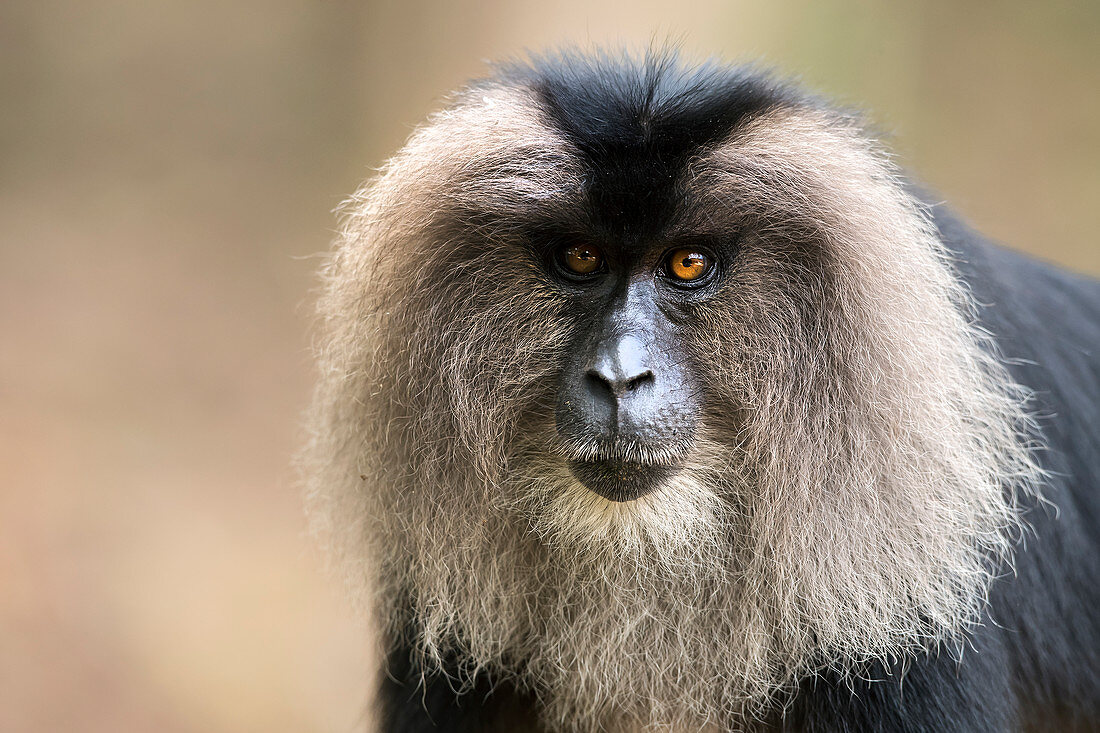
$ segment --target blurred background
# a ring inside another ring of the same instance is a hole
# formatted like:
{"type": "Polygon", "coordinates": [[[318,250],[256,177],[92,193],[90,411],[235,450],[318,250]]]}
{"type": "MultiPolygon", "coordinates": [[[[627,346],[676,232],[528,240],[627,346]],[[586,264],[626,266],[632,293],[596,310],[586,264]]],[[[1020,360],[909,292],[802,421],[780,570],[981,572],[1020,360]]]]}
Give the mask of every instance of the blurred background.
{"type": "Polygon", "coordinates": [[[0,7],[0,644],[0,731],[352,731],[362,728],[371,666],[367,635],[310,546],[290,465],[310,381],[308,329],[313,272],[335,226],[331,210],[395,150],[448,89],[485,70],[484,61],[568,41],[585,45],[678,42],[688,59],[760,60],[825,93],[868,110],[907,166],[986,233],[1010,245],[1094,274],[1100,273],[1100,5],[1090,0],[930,0],[902,3],[843,0],[562,2],[467,1],[308,2],[304,0],[6,0],[0,7]]]}

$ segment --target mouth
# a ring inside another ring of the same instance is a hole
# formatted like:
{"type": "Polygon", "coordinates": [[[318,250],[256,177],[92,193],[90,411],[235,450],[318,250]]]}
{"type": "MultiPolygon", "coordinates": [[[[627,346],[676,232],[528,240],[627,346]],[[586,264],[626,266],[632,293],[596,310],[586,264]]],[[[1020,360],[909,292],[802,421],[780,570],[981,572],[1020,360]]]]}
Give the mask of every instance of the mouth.
{"type": "Polygon", "coordinates": [[[610,501],[621,502],[633,501],[655,490],[681,469],[680,465],[650,464],[619,460],[609,459],[607,460],[570,460],[568,464],[572,475],[588,489],[610,501]]]}

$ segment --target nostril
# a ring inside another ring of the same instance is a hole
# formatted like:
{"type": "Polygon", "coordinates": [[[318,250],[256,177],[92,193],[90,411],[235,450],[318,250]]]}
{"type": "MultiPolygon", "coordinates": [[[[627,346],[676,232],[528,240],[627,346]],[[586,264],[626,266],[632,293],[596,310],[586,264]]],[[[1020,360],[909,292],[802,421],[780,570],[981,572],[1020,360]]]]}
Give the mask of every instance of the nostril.
{"type": "Polygon", "coordinates": [[[632,391],[649,384],[655,382],[655,377],[652,371],[648,370],[644,372],[624,380],[624,387],[626,391],[632,391]]]}
{"type": "Polygon", "coordinates": [[[596,370],[590,369],[585,374],[585,379],[590,388],[598,392],[604,392],[614,394],[615,390],[611,380],[596,370]]]}
{"type": "Polygon", "coordinates": [[[591,388],[599,392],[609,394],[615,397],[619,397],[655,381],[654,373],[649,370],[627,377],[610,376],[596,369],[590,369],[585,373],[585,378],[591,388]]]}

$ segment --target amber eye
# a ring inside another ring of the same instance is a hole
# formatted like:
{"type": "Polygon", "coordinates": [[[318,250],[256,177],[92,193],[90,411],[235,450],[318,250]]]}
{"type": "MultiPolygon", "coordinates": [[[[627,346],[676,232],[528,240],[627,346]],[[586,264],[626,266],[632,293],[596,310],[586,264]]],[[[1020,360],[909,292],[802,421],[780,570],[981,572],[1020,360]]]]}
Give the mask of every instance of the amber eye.
{"type": "Polygon", "coordinates": [[[559,252],[559,258],[562,264],[569,272],[579,275],[589,275],[599,270],[603,263],[602,253],[597,247],[586,244],[569,245],[559,252]]]}
{"type": "Polygon", "coordinates": [[[711,257],[695,249],[685,248],[673,251],[668,260],[668,272],[675,279],[686,282],[698,281],[710,272],[713,264],[711,257]]]}

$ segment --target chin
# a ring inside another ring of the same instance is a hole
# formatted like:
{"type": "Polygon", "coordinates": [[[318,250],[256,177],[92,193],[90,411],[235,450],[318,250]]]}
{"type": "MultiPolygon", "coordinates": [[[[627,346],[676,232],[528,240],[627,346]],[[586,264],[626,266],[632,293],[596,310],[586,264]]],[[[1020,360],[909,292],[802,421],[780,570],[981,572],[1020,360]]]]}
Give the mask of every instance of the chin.
{"type": "Polygon", "coordinates": [[[576,461],[565,461],[549,456],[520,472],[510,490],[518,497],[513,504],[538,540],[548,549],[601,563],[612,562],[619,566],[681,567],[700,563],[703,555],[718,556],[718,545],[730,542],[730,487],[714,483],[711,468],[701,463],[695,466],[609,466],[576,461]]]}

